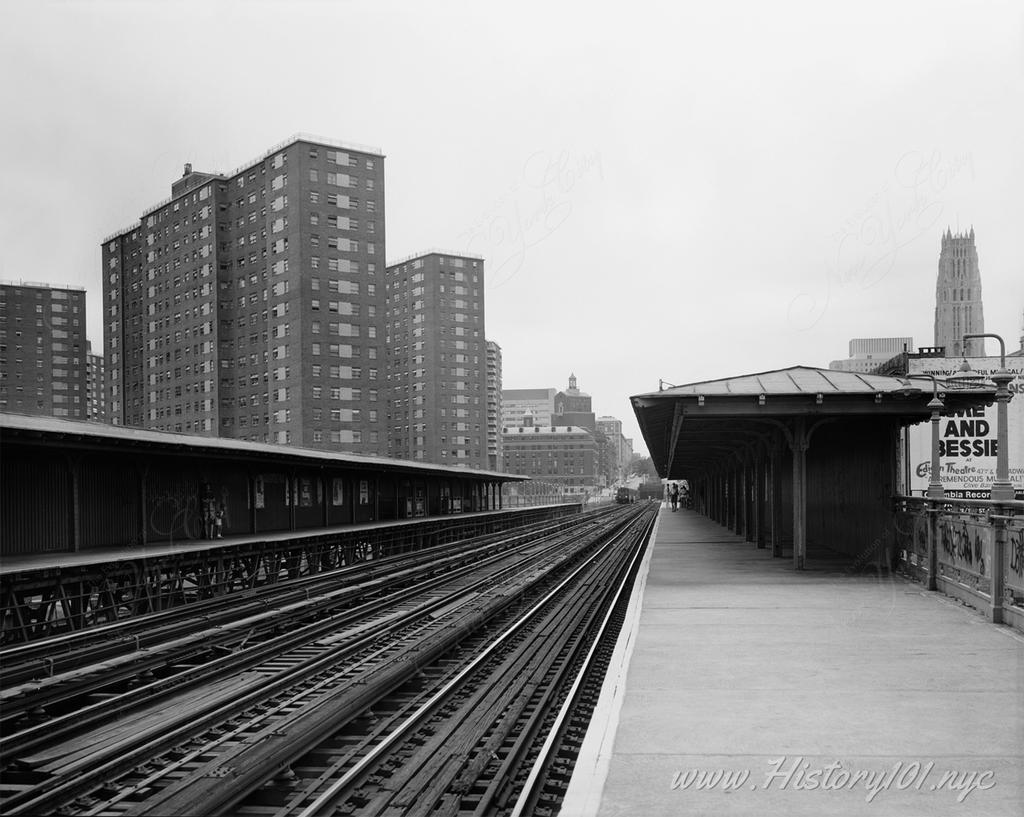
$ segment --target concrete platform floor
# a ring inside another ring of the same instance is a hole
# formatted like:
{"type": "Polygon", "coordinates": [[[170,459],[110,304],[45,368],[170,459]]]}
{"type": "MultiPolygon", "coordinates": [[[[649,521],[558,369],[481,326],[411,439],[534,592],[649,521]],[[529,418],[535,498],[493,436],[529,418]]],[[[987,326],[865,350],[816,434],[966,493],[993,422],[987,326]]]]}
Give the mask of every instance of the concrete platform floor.
{"type": "Polygon", "coordinates": [[[796,573],[789,559],[776,559],[695,512],[662,510],[644,574],[634,592],[632,610],[602,696],[561,812],[562,816],[757,815],[886,815],[1018,817],[1024,813],[1024,638],[1012,629],[987,623],[979,613],[902,578],[848,575],[833,561],[796,573]]]}

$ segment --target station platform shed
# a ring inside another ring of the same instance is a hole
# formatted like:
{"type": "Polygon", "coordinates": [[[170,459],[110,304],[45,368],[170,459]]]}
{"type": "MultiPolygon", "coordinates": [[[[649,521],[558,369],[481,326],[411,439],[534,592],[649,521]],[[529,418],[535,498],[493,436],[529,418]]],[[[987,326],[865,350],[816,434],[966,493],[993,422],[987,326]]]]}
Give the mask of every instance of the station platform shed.
{"type": "Polygon", "coordinates": [[[502,509],[502,485],[527,478],[503,473],[260,443],[21,415],[1,414],[0,429],[0,556],[71,552],[233,536],[316,529],[502,509]],[[216,535],[209,527],[216,520],[216,535]]]}
{"type": "MultiPolygon", "coordinates": [[[[863,565],[894,562],[894,498],[900,493],[902,437],[907,426],[930,420],[934,393],[931,382],[797,366],[784,369],[680,385],[630,398],[642,433],[660,477],[688,481],[695,509],[780,556],[790,550],[794,567],[802,570],[809,555],[835,551],[863,565]]],[[[995,386],[943,392],[943,411],[959,411],[991,404],[995,398],[995,386]]]]}

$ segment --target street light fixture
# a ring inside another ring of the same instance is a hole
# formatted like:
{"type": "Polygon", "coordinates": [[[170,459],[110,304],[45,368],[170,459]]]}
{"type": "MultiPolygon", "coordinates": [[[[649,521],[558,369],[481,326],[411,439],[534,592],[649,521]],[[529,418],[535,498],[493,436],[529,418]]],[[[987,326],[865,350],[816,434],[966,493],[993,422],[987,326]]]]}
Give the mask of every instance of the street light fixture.
{"type": "Polygon", "coordinates": [[[967,340],[977,338],[992,338],[998,341],[1000,348],[1000,368],[989,376],[996,386],[995,398],[997,402],[997,457],[996,478],[991,487],[991,499],[997,501],[1009,501],[1014,499],[1014,488],[1009,479],[1007,428],[1008,422],[1007,405],[1011,397],[1008,386],[1014,375],[1006,370],[1005,353],[1005,344],[1001,336],[991,333],[971,333],[963,335],[965,349],[967,340]]]}

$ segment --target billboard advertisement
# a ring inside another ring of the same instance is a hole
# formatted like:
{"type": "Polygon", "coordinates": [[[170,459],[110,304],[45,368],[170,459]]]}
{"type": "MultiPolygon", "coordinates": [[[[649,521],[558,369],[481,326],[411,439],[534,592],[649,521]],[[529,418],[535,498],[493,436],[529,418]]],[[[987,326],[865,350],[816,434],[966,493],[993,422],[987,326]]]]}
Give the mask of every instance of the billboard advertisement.
{"type": "MultiPolygon", "coordinates": [[[[997,433],[997,404],[988,407],[941,415],[939,427],[940,476],[946,495],[952,498],[989,499],[992,482],[995,478],[998,446],[997,433]]],[[[1024,357],[1011,357],[1006,360],[1006,368],[1014,377],[1009,384],[1011,398],[1007,407],[1007,447],[1010,481],[1014,485],[1016,498],[1024,498],[1024,357]]],[[[924,495],[930,479],[931,447],[931,422],[923,422],[909,428],[910,489],[913,496],[924,495]]],[[[963,358],[911,358],[908,362],[909,374],[932,374],[942,379],[959,373],[963,358]]],[[[999,369],[1000,358],[996,357],[968,358],[972,371],[987,378],[999,369]]],[[[930,388],[924,380],[916,384],[923,389],[930,388]]]]}

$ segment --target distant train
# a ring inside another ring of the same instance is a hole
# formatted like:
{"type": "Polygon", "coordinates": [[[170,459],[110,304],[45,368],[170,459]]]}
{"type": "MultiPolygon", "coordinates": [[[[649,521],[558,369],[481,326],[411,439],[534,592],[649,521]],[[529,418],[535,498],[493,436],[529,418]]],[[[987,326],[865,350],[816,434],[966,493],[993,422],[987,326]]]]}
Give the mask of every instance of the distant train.
{"type": "Polygon", "coordinates": [[[617,504],[630,504],[636,502],[638,493],[637,490],[626,487],[621,487],[617,489],[615,500],[617,504]]]}

